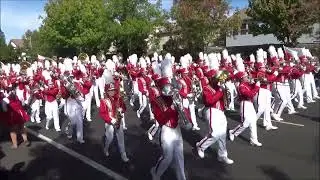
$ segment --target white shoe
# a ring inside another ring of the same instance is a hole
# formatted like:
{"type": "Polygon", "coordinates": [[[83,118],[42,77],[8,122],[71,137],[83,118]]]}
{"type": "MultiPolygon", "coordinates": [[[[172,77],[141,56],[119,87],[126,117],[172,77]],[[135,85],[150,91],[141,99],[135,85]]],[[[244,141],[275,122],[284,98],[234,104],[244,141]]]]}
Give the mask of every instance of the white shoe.
{"type": "Polygon", "coordinates": [[[275,130],[279,128],[275,126],[270,125],[272,126],[268,126],[265,128],[268,132],[268,130],[275,130]]]}
{"type": "Polygon", "coordinates": [[[123,162],[128,162],[129,160],[127,156],[125,155],[127,154],[122,154],[121,157],[123,162]]]}
{"type": "Polygon", "coordinates": [[[284,119],[280,118],[277,114],[273,114],[271,115],[273,119],[278,121],[282,121],[284,119]]]}
{"type": "Polygon", "coordinates": [[[62,130],[60,129],[56,129],[56,132],[60,132],[62,130]]]}
{"type": "Polygon", "coordinates": [[[250,141],[250,143],[251,145],[261,147],[262,145],[263,144],[257,141],[256,142],[254,141],[250,141]]]}
{"type": "Polygon", "coordinates": [[[307,101],[307,103],[313,103],[317,101],[312,100],[310,101],[307,101]]]}
{"type": "Polygon", "coordinates": [[[72,135],[67,135],[68,140],[69,139],[72,139],[72,135]]]}
{"type": "Polygon", "coordinates": [[[155,168],[153,168],[155,167],[151,168],[150,173],[152,176],[152,180],[160,180],[160,177],[156,177],[155,172],[155,168]]]}
{"type": "Polygon", "coordinates": [[[33,123],[36,121],[33,119],[29,120],[33,123]]]}
{"type": "Polygon", "coordinates": [[[227,157],[218,157],[218,161],[222,162],[226,164],[232,164],[235,162],[227,157]]]}
{"type": "MultiPolygon", "coordinates": [[[[204,151],[200,147],[198,147],[198,145],[197,145],[197,153],[198,153],[198,155],[200,158],[204,158],[204,156],[205,154],[204,153],[204,151]]],[[[198,143],[197,143],[198,144],[198,143]]]]}
{"type": "Polygon", "coordinates": [[[148,137],[151,142],[153,139],[153,137],[148,131],[147,135],[148,133],[148,137]]]}
{"type": "Polygon", "coordinates": [[[84,144],[86,142],[83,140],[79,140],[77,141],[81,144],[84,144]]]}
{"type": "Polygon", "coordinates": [[[47,126],[44,128],[47,130],[49,130],[49,127],[47,126]]]}
{"type": "Polygon", "coordinates": [[[315,100],[319,100],[320,98],[319,96],[316,96],[312,98],[315,100]]]}
{"type": "Polygon", "coordinates": [[[140,114],[137,110],[137,117],[140,118],[140,114]]]}
{"type": "Polygon", "coordinates": [[[127,130],[127,127],[125,126],[123,126],[123,130],[127,130]]]}
{"type": "Polygon", "coordinates": [[[234,141],[235,136],[232,132],[232,130],[229,130],[229,139],[232,141],[234,141]]]}
{"type": "Polygon", "coordinates": [[[197,126],[195,126],[191,129],[193,130],[197,130],[197,131],[201,129],[197,126]]]}
{"type": "Polygon", "coordinates": [[[296,108],[303,109],[307,109],[307,107],[306,107],[302,105],[303,106],[299,106],[296,108]]]}
{"type": "Polygon", "coordinates": [[[107,158],[109,156],[109,152],[105,150],[104,149],[104,153],[107,158]]]}
{"type": "Polygon", "coordinates": [[[293,111],[288,112],[289,115],[293,114],[297,114],[299,112],[293,111]]]}
{"type": "Polygon", "coordinates": [[[88,122],[92,122],[92,120],[91,119],[87,119],[88,122]]]}

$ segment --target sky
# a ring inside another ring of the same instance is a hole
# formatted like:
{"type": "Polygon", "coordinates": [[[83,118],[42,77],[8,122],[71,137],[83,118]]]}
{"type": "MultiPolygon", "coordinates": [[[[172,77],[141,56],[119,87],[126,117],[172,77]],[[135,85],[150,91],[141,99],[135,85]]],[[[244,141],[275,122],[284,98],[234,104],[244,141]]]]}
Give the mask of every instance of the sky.
{"type": "MultiPolygon", "coordinates": [[[[47,0],[0,0],[0,7],[1,17],[0,26],[6,37],[7,44],[11,39],[20,39],[25,32],[29,29],[34,30],[40,27],[42,22],[39,16],[45,16],[44,8],[45,4],[46,4],[47,0]]],[[[235,8],[237,7],[242,8],[247,6],[248,2],[247,0],[228,0],[231,2],[231,6],[235,8]]],[[[162,6],[165,10],[169,10],[172,6],[172,0],[162,0],[162,6]]],[[[154,0],[149,0],[152,1],[154,0]]]]}

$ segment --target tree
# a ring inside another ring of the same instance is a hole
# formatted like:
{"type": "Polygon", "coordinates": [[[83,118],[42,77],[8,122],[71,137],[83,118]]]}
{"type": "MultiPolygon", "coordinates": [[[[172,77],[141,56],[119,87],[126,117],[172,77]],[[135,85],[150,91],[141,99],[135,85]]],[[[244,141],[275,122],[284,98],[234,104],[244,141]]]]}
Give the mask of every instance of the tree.
{"type": "Polygon", "coordinates": [[[32,30],[27,30],[22,37],[23,41],[23,49],[22,49],[27,55],[28,56],[32,58],[30,59],[36,59],[38,54],[48,56],[53,56],[54,54],[50,48],[50,46],[46,40],[45,42],[45,38],[41,38],[40,33],[38,30],[30,31],[32,30]]]}
{"type": "Polygon", "coordinates": [[[11,45],[7,45],[5,39],[5,35],[1,29],[0,30],[0,61],[4,63],[15,62],[18,60],[19,55],[20,51],[14,49],[11,45]]]}
{"type": "Polygon", "coordinates": [[[288,46],[297,46],[297,40],[302,34],[307,33],[311,33],[313,29],[312,25],[319,19],[319,1],[315,0],[285,0],[281,1],[277,0],[249,0],[249,8],[247,11],[248,16],[252,17],[252,22],[249,27],[254,35],[263,34],[274,34],[277,39],[283,43],[288,46]]]}
{"type": "Polygon", "coordinates": [[[106,6],[107,17],[110,21],[109,27],[105,30],[105,34],[104,38],[105,42],[107,48],[109,48],[108,43],[112,42],[114,46],[116,46],[118,52],[122,53],[125,58],[132,53],[136,53],[139,55],[145,54],[148,48],[146,39],[148,38],[150,34],[153,34],[156,28],[162,25],[164,19],[163,12],[160,6],[160,1],[157,1],[157,3],[151,3],[147,0],[109,0],[106,6]]]}
{"type": "Polygon", "coordinates": [[[84,52],[91,54],[98,51],[98,49],[103,37],[103,32],[106,24],[105,21],[105,0],[50,0],[45,7],[46,16],[43,20],[43,24],[40,28],[40,38],[45,39],[55,53],[60,56],[75,55],[79,54],[80,52],[84,52]]]}
{"type": "Polygon", "coordinates": [[[188,52],[194,54],[200,51],[204,51],[207,46],[211,44],[216,44],[218,40],[225,36],[227,33],[233,29],[238,29],[241,23],[241,20],[236,12],[232,17],[228,17],[229,10],[231,10],[228,0],[207,0],[201,1],[189,0],[185,0],[180,2],[173,8],[172,15],[172,19],[176,20],[177,25],[176,28],[179,32],[177,39],[181,42],[180,46],[188,52]]]}

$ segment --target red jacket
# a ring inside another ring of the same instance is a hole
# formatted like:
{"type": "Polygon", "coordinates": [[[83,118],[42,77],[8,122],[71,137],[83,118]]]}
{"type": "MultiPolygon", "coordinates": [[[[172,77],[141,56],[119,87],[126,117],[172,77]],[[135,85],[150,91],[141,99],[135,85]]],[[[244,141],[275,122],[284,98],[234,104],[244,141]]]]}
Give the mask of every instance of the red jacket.
{"type": "Polygon", "coordinates": [[[148,87],[146,79],[143,77],[141,76],[137,78],[138,86],[138,90],[144,95],[146,95],[148,91],[148,87]]]}
{"type": "Polygon", "coordinates": [[[255,85],[250,84],[247,82],[241,82],[239,86],[238,87],[239,100],[242,101],[252,101],[253,99],[253,98],[259,90],[260,87],[255,85]]]}
{"type": "Polygon", "coordinates": [[[126,107],[122,98],[120,97],[114,98],[116,97],[110,97],[110,96],[100,100],[99,114],[101,118],[105,121],[105,123],[111,124],[111,122],[113,118],[118,118],[116,117],[117,113],[117,109],[120,108],[123,110],[120,112],[124,112],[126,111],[126,107]]]}
{"type": "Polygon", "coordinates": [[[56,100],[56,97],[59,92],[59,89],[55,86],[51,86],[53,87],[49,87],[49,88],[44,90],[43,92],[47,101],[50,102],[54,102],[52,101],[56,100]]]}
{"type": "Polygon", "coordinates": [[[173,103],[172,97],[160,95],[155,101],[151,101],[153,109],[153,113],[154,113],[156,119],[160,125],[165,125],[171,128],[176,128],[178,124],[179,119],[178,117],[178,113],[175,109],[173,103]]]}
{"type": "Polygon", "coordinates": [[[224,95],[222,89],[219,87],[218,86],[214,88],[209,85],[207,85],[203,87],[203,101],[205,106],[207,107],[211,107],[222,110],[223,111],[225,110],[224,105],[223,97],[224,95]]]}

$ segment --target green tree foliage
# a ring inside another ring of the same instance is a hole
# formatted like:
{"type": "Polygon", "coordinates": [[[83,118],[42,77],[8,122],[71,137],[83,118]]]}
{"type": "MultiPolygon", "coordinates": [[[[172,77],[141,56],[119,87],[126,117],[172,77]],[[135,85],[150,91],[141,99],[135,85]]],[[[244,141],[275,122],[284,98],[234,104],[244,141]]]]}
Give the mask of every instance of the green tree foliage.
{"type": "Polygon", "coordinates": [[[247,12],[248,16],[252,17],[253,22],[250,26],[250,30],[252,31],[254,35],[263,34],[267,34],[271,33],[275,35],[276,38],[284,43],[288,46],[297,46],[297,40],[302,34],[307,33],[311,33],[313,29],[312,25],[319,20],[319,7],[320,5],[318,0],[281,0],[283,1],[275,0],[249,0],[249,8],[247,12]]]}
{"type": "Polygon", "coordinates": [[[156,28],[162,25],[164,19],[164,15],[163,11],[160,6],[159,1],[156,3],[151,3],[147,0],[108,0],[106,5],[107,15],[108,19],[112,22],[106,30],[105,41],[108,42],[112,41],[114,46],[116,46],[118,52],[122,53],[124,57],[129,57],[127,56],[133,53],[136,53],[140,55],[144,54],[148,48],[146,39],[154,32],[156,28]]]}
{"type": "MultiPolygon", "coordinates": [[[[197,53],[204,50],[207,45],[212,44],[217,44],[217,41],[221,39],[221,37],[225,37],[226,34],[233,29],[238,29],[241,23],[241,20],[236,12],[232,17],[228,17],[228,14],[231,9],[228,0],[206,0],[202,1],[194,0],[185,0],[180,2],[173,8],[172,15],[173,19],[177,22],[176,30],[180,33],[177,33],[179,36],[174,38],[179,41],[180,47],[186,51],[186,52],[197,53]]],[[[171,43],[171,45],[175,43],[171,43]]]]}
{"type": "Polygon", "coordinates": [[[144,53],[147,48],[147,43],[145,40],[155,27],[161,24],[162,11],[158,3],[151,3],[147,0],[50,0],[45,7],[46,16],[43,20],[43,24],[40,28],[39,33],[40,39],[44,40],[48,46],[55,54],[60,56],[73,55],[78,55],[81,51],[90,54],[95,54],[101,51],[107,52],[111,45],[116,46],[116,51],[122,53],[125,57],[132,53],[144,53]]]}
{"type": "Polygon", "coordinates": [[[86,52],[89,54],[96,52],[100,44],[104,34],[103,32],[105,27],[105,5],[103,0],[50,0],[45,7],[46,16],[43,20],[43,24],[40,28],[40,37],[45,39],[52,49],[59,55],[79,54],[81,52],[86,52]]]}
{"type": "Polygon", "coordinates": [[[0,61],[4,63],[15,62],[19,61],[18,60],[18,58],[21,53],[21,51],[19,49],[15,50],[11,45],[7,45],[6,42],[5,35],[1,29],[0,30],[0,61]]]}

